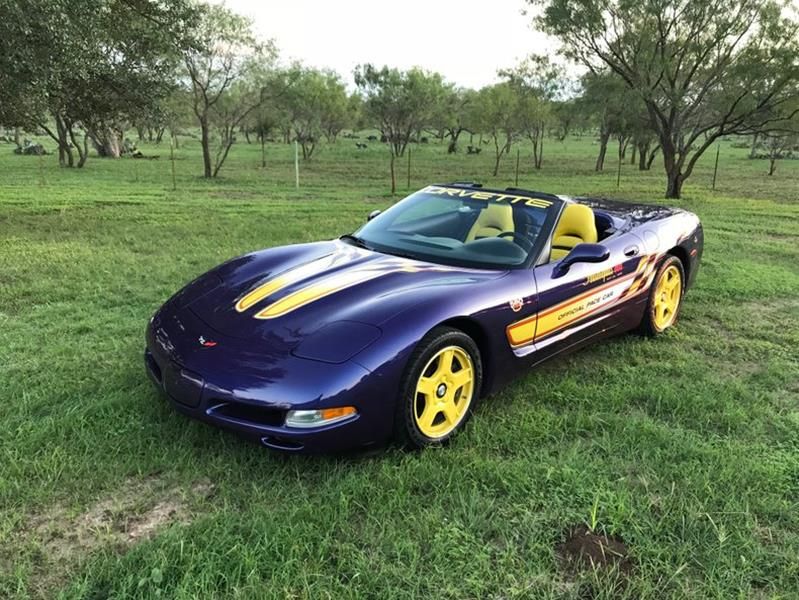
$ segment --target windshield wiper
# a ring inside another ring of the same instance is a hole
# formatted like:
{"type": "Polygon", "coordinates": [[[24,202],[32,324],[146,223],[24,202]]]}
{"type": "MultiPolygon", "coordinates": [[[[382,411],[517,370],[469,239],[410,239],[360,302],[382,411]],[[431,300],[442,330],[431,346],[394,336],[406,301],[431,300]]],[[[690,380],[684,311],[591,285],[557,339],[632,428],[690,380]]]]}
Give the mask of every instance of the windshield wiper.
{"type": "Polygon", "coordinates": [[[340,240],[344,241],[361,248],[369,250],[373,250],[374,249],[370,246],[361,238],[352,234],[347,234],[340,236],[340,240]]]}

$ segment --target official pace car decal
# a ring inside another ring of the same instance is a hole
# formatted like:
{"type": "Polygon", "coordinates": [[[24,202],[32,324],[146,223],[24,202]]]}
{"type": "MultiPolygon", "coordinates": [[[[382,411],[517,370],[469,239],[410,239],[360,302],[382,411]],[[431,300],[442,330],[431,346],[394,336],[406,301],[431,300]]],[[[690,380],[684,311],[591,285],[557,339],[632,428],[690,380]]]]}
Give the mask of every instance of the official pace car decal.
{"type": "Polygon", "coordinates": [[[586,286],[599,283],[582,293],[509,325],[506,330],[507,339],[513,348],[518,348],[558,333],[589,316],[620,302],[641,294],[649,289],[655,274],[655,267],[659,254],[641,258],[635,270],[627,275],[623,275],[623,266],[619,265],[588,276],[582,284],[586,286]]]}
{"type": "MultiPolygon", "coordinates": [[[[411,273],[426,271],[450,271],[454,269],[441,265],[429,265],[398,258],[385,259],[378,264],[368,263],[360,267],[351,268],[325,276],[270,303],[256,312],[254,319],[271,319],[285,315],[301,307],[340,291],[392,273],[402,272],[411,273]]],[[[366,252],[353,247],[324,256],[288,270],[264,282],[238,300],[235,306],[237,312],[242,313],[264,300],[293,285],[366,256],[366,252]]]]}

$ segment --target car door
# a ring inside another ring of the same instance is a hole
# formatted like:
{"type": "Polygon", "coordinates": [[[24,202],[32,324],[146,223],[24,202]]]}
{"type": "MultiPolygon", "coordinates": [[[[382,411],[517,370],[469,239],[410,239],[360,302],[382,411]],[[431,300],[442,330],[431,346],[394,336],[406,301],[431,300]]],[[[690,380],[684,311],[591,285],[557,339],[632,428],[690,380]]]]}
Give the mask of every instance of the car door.
{"type": "Polygon", "coordinates": [[[577,262],[564,269],[563,264],[568,258],[535,267],[534,274],[538,291],[538,305],[534,342],[537,358],[542,360],[591,339],[635,326],[637,310],[631,310],[631,292],[647,261],[642,255],[642,246],[639,239],[630,234],[619,234],[600,243],[608,249],[608,258],[600,263],[577,262]]]}

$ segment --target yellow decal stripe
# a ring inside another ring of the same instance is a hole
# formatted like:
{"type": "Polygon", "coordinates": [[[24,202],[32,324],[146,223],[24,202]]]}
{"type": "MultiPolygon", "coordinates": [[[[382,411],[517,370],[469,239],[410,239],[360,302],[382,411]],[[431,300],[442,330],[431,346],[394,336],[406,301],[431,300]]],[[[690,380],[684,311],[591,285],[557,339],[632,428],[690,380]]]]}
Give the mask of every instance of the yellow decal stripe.
{"type": "Polygon", "coordinates": [[[384,275],[385,271],[371,270],[373,271],[352,271],[328,278],[315,284],[292,293],[268,306],[257,313],[254,318],[263,319],[276,318],[310,303],[347,288],[384,275]]]}
{"type": "Polygon", "coordinates": [[[245,295],[235,304],[235,310],[242,313],[262,300],[283,288],[304,278],[316,274],[322,270],[330,267],[336,262],[337,256],[331,254],[312,261],[291,269],[280,275],[266,282],[245,295]]]}
{"type": "Polygon", "coordinates": [[[506,332],[507,337],[511,346],[516,347],[528,343],[534,339],[536,332],[537,315],[532,316],[507,327],[506,332]]]}
{"type": "Polygon", "coordinates": [[[512,347],[518,347],[529,343],[536,339],[552,334],[579,320],[601,308],[605,308],[617,302],[628,288],[628,284],[636,274],[630,274],[594,288],[575,297],[551,307],[535,315],[512,324],[505,329],[508,340],[512,347]]]}

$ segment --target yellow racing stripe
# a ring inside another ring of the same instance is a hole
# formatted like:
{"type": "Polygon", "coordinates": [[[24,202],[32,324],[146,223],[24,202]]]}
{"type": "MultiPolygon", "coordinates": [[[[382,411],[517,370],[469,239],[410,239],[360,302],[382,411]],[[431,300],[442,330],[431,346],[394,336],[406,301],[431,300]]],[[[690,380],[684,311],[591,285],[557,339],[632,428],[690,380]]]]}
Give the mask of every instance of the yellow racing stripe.
{"type": "Polygon", "coordinates": [[[329,278],[292,293],[271,304],[257,313],[254,318],[263,319],[277,318],[296,309],[339,291],[386,274],[384,271],[376,270],[346,272],[329,278]]]}

